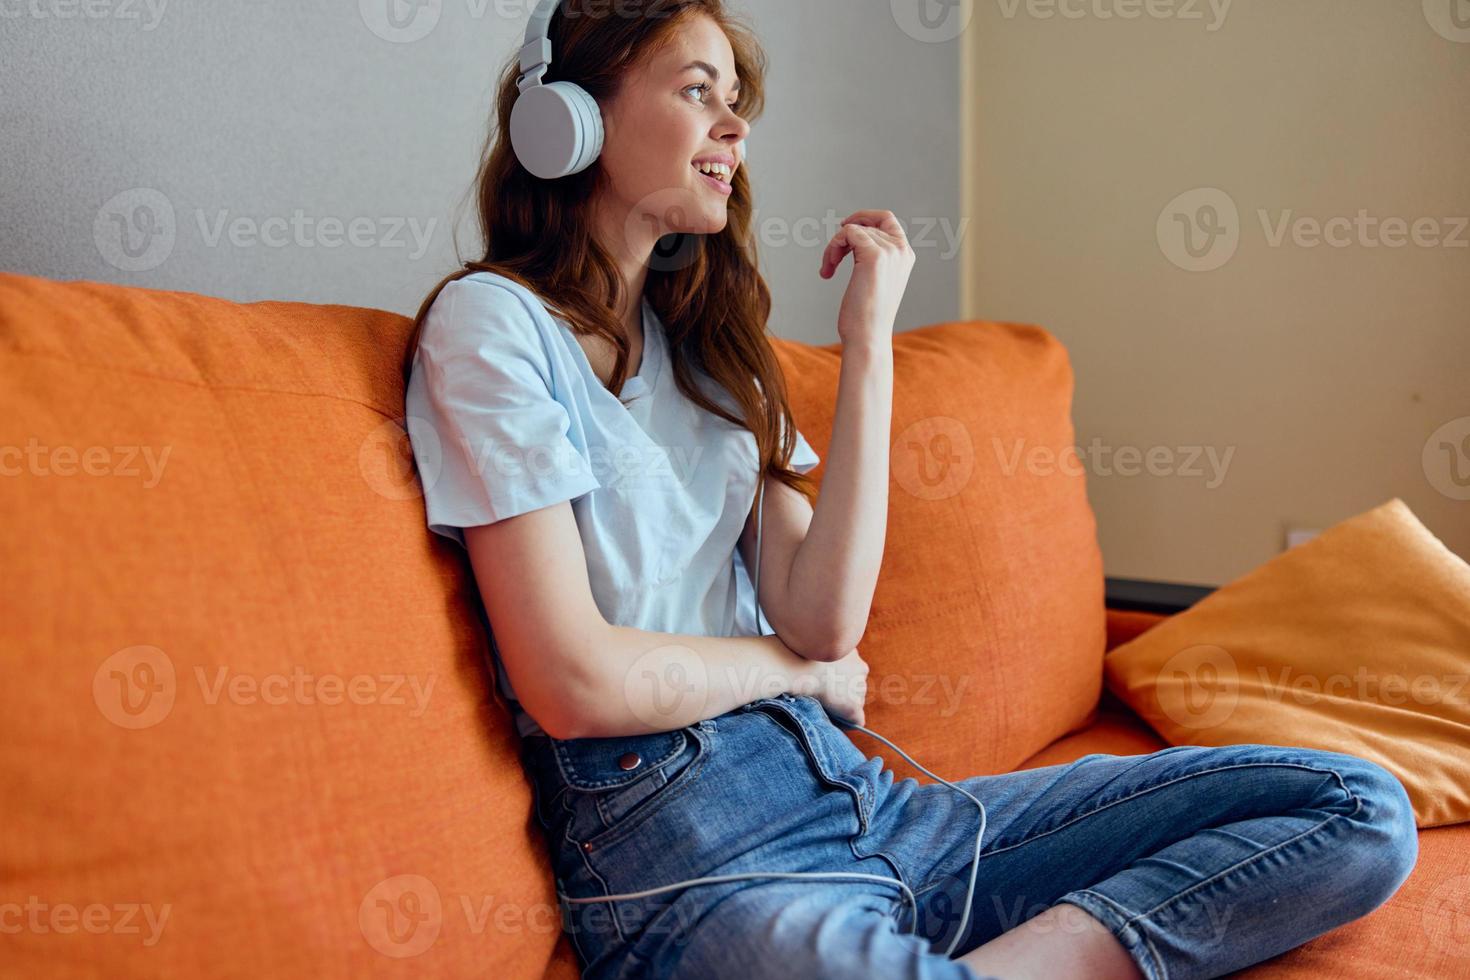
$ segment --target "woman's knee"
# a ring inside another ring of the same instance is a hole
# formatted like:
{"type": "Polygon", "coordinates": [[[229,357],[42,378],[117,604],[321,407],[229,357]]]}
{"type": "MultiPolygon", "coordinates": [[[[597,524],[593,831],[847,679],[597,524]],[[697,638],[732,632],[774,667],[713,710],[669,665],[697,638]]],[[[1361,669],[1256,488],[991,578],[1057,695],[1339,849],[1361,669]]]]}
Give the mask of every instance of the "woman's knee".
{"type": "Polygon", "coordinates": [[[1348,753],[1323,752],[1323,763],[1337,772],[1355,801],[1354,809],[1343,815],[1359,832],[1355,837],[1358,849],[1351,867],[1361,872],[1357,885],[1369,909],[1375,908],[1390,897],[1408,877],[1418,859],[1418,828],[1412,802],[1402,781],[1388,769],[1376,762],[1348,753]]]}

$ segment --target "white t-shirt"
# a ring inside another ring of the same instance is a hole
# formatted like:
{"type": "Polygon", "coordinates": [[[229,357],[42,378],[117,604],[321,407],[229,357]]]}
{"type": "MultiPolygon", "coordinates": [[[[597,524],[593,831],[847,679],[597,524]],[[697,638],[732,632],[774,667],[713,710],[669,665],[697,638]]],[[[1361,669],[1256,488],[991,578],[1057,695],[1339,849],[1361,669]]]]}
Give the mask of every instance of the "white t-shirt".
{"type": "MultiPolygon", "coordinates": [[[[763,614],[757,620],[752,586],[736,543],[755,499],[757,465],[755,435],[698,407],[677,390],[663,326],[646,298],[642,301],[644,346],[639,373],[626,381],[621,401],[600,382],[569,325],[551,315],[536,294],[497,273],[477,272],[446,284],[425,317],[405,396],[407,428],[424,491],[428,529],[464,544],[462,529],[494,522],[570,499],[584,548],[592,594],[610,624],[685,635],[738,636],[773,633],[763,614]]],[[[696,372],[702,391],[733,414],[741,414],[732,396],[705,373],[696,372]]],[[[814,468],[820,459],[798,430],[791,466],[802,474],[814,468]]],[[[492,650],[502,692],[515,699],[492,636],[492,650]]],[[[523,709],[516,716],[521,735],[543,730],[523,709]]]]}

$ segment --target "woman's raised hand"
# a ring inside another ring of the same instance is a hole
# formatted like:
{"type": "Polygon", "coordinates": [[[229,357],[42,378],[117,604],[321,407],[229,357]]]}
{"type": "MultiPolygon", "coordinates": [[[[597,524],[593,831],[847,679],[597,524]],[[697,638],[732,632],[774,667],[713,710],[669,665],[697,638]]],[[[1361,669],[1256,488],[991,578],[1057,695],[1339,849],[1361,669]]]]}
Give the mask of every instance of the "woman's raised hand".
{"type": "Polygon", "coordinates": [[[890,210],[860,210],[849,217],[824,250],[820,274],[824,279],[831,278],[847,254],[853,254],[854,270],[839,311],[837,331],[844,346],[891,342],[894,323],[916,256],[901,225],[890,210]]]}

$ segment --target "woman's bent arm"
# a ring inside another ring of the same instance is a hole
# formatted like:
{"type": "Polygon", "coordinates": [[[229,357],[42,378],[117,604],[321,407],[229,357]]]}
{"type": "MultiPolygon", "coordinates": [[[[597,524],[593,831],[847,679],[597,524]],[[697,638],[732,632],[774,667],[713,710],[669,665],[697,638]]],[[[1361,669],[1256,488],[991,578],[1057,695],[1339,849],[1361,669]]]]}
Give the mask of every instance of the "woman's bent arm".
{"type": "Polygon", "coordinates": [[[680,728],[725,713],[745,702],[807,687],[820,689],[827,680],[826,664],[814,664],[797,655],[775,635],[725,638],[653,632],[608,624],[592,595],[584,550],[570,502],[565,501],[488,524],[464,529],[465,542],[502,663],[523,709],[553,738],[625,736],[680,728]]]}
{"type": "Polygon", "coordinates": [[[566,678],[566,701],[553,723],[561,732],[547,732],[558,738],[619,737],[673,730],[725,713],[747,702],[795,690],[813,665],[785,646],[776,636],[710,637],[653,632],[606,624],[592,632],[586,652],[571,659],[575,666],[566,678]]]}

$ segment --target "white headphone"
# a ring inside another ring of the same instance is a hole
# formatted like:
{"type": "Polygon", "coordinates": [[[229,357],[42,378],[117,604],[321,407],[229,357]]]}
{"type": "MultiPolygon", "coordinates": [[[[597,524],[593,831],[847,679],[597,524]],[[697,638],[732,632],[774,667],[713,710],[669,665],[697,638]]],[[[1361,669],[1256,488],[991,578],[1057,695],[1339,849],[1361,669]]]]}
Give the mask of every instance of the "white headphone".
{"type": "MultiPolygon", "coordinates": [[[[520,56],[521,74],[517,80],[519,94],[511,112],[510,137],[513,151],[526,170],[540,179],[555,179],[579,173],[596,161],[603,147],[604,133],[601,111],[595,99],[582,87],[570,81],[556,81],[543,84],[541,80],[552,61],[552,50],[548,35],[550,21],[562,0],[542,0],[531,15],[520,56]]],[[[737,148],[741,164],[747,160],[746,143],[743,139],[737,148]]]]}

